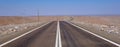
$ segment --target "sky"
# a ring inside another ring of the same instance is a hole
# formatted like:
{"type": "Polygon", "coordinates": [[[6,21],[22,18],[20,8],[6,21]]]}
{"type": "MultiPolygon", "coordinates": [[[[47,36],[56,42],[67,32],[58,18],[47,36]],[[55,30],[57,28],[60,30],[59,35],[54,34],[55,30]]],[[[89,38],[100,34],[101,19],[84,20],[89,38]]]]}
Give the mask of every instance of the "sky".
{"type": "Polygon", "coordinates": [[[61,15],[120,15],[120,0],[0,0],[0,16],[28,16],[37,15],[38,11],[39,13],[39,15],[52,15],[56,16],[61,15]]]}

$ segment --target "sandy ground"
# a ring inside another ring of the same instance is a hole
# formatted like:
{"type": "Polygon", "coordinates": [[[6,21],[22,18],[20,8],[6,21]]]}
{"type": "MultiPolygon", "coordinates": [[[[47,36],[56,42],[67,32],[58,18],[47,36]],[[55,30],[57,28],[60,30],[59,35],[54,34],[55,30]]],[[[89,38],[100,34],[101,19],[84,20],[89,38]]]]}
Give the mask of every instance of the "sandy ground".
{"type": "Polygon", "coordinates": [[[0,16],[0,25],[4,25],[13,24],[19,24],[26,23],[39,22],[37,21],[42,22],[51,21],[49,20],[54,19],[54,17],[48,17],[40,16],[38,21],[38,17],[32,16],[28,17],[22,16],[0,16]]]}
{"type": "Polygon", "coordinates": [[[120,21],[118,20],[120,20],[120,16],[74,16],[72,21],[77,21],[90,23],[96,24],[100,24],[113,25],[119,25],[120,21]]]}
{"type": "Polygon", "coordinates": [[[26,23],[39,22],[37,21],[42,22],[53,21],[62,20],[66,20],[70,19],[70,17],[64,16],[39,16],[39,18],[36,16],[32,16],[26,17],[28,16],[24,17],[26,16],[0,16],[0,26],[4,25],[15,24],[19,24],[26,23]]]}

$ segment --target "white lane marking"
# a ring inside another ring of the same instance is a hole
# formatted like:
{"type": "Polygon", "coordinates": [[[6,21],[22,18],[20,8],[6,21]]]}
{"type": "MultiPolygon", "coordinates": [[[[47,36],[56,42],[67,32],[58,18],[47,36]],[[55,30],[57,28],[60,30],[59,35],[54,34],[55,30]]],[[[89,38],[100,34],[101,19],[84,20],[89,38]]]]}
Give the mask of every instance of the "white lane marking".
{"type": "Polygon", "coordinates": [[[60,25],[58,20],[57,24],[57,28],[56,35],[56,40],[55,47],[62,47],[61,37],[60,30],[60,25]]]}
{"type": "Polygon", "coordinates": [[[48,23],[44,24],[39,27],[29,31],[17,37],[6,42],[0,45],[0,47],[5,46],[5,45],[14,41],[30,33],[46,25],[50,23],[49,21],[48,23]]]}
{"type": "Polygon", "coordinates": [[[74,26],[87,32],[91,34],[104,40],[117,46],[120,47],[120,44],[118,44],[114,42],[103,37],[91,32],[87,30],[76,25],[72,23],[68,22],[69,23],[74,26]]]}

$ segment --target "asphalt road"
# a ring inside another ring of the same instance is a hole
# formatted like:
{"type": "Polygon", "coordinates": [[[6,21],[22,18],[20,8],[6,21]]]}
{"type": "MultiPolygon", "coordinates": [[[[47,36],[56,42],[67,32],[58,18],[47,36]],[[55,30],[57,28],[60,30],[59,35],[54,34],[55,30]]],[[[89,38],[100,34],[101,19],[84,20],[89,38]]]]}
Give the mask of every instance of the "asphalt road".
{"type": "MultiPolygon", "coordinates": [[[[62,47],[118,47],[114,45],[95,36],[92,35],[80,29],[79,29],[68,23],[63,21],[58,22],[60,23],[60,29],[61,37],[62,47]]],[[[43,27],[39,29],[38,29],[31,33],[23,37],[21,37],[21,38],[14,41],[4,46],[5,47],[55,47],[56,34],[57,28],[57,22],[53,21],[55,22],[52,22],[47,25],[46,25],[43,27]]]]}
{"type": "Polygon", "coordinates": [[[61,35],[62,39],[62,47],[118,47],[114,45],[101,39],[86,32],[73,26],[74,25],[70,25],[69,23],[62,21],[60,23],[61,34],[62,36],[61,35]]]}
{"type": "Polygon", "coordinates": [[[37,30],[36,30],[33,32],[17,40],[16,40],[13,42],[2,47],[55,47],[55,40],[56,34],[57,22],[52,22],[50,23],[47,25],[46,25],[43,27],[37,30]]]}

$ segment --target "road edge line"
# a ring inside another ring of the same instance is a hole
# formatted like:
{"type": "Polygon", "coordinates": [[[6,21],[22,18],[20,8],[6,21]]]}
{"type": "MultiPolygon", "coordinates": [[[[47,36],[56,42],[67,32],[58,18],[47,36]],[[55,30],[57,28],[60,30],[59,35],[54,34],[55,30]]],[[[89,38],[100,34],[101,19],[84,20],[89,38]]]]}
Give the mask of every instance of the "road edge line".
{"type": "Polygon", "coordinates": [[[68,23],[74,26],[87,32],[93,35],[106,41],[119,47],[120,47],[120,44],[114,42],[105,38],[101,36],[91,32],[83,28],[72,23],[65,21],[68,23]]]}
{"type": "Polygon", "coordinates": [[[50,23],[49,21],[48,23],[44,24],[39,27],[33,29],[21,35],[10,40],[2,44],[0,44],[0,47],[2,47],[7,44],[12,42],[28,34],[44,26],[50,23]]]}

